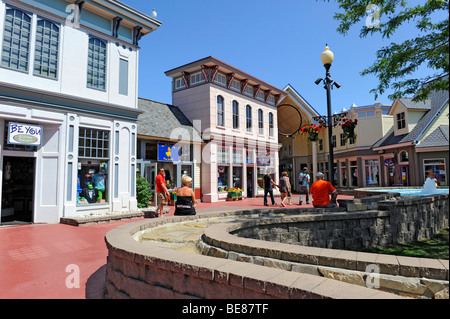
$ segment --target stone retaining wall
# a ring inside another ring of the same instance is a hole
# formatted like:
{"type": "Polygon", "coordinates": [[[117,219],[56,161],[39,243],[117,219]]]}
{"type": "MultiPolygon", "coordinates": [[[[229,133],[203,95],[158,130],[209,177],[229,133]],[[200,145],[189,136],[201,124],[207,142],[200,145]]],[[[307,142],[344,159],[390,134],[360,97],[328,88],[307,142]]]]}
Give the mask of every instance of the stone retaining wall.
{"type": "Polygon", "coordinates": [[[106,298],[159,298],[163,299],[180,298],[235,299],[283,298],[302,299],[318,298],[361,299],[383,298],[390,299],[399,297],[392,294],[305,273],[299,273],[251,264],[243,264],[238,261],[191,254],[145,244],[138,242],[131,237],[139,231],[167,223],[179,222],[183,220],[193,220],[199,218],[224,216],[224,214],[204,215],[199,216],[182,217],[175,217],[139,222],[123,225],[107,233],[105,239],[108,251],[106,282],[106,298]]]}
{"type": "MultiPolygon", "coordinates": [[[[273,219],[265,223],[257,222],[249,222],[243,227],[235,231],[235,235],[243,237],[313,247],[353,250],[415,241],[427,238],[431,238],[440,230],[448,226],[449,212],[448,195],[438,195],[428,197],[409,199],[375,201],[379,198],[374,199],[378,208],[382,210],[314,215],[306,217],[273,219]]],[[[347,207],[352,205],[347,202],[347,207]]],[[[371,204],[364,204],[365,207],[371,204]]]]}

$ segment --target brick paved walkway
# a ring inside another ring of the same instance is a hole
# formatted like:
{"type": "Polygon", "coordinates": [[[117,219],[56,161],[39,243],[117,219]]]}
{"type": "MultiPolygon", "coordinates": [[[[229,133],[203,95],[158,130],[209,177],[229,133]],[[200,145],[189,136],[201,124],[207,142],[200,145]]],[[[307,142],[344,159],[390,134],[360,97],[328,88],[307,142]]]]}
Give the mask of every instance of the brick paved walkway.
{"type": "MultiPolygon", "coordinates": [[[[100,297],[102,292],[107,251],[104,239],[105,234],[110,230],[123,224],[134,221],[122,221],[111,223],[77,227],[60,224],[12,226],[0,226],[0,299],[79,299],[100,297]],[[79,286],[76,279],[79,272],[79,286]]],[[[259,208],[264,208],[262,198],[230,202],[212,203],[213,204],[200,203],[197,208],[199,215],[205,212],[259,208]]],[[[286,208],[312,207],[311,205],[305,206],[292,205],[286,208]]],[[[298,204],[298,195],[293,198],[294,203],[298,204]]],[[[168,215],[173,215],[174,210],[172,206],[168,215]]],[[[339,198],[348,198],[348,196],[339,196],[339,198]]],[[[276,198],[279,204],[280,199],[276,198]]]]}

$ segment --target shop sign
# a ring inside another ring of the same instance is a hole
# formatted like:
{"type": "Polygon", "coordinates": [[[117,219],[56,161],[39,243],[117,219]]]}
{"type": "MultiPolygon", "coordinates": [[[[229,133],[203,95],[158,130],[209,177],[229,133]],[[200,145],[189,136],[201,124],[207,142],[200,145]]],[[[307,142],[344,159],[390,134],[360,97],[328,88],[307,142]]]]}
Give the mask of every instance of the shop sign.
{"type": "Polygon", "coordinates": [[[270,156],[265,156],[263,157],[258,157],[257,160],[257,165],[260,166],[270,166],[270,156]]]}
{"type": "Polygon", "coordinates": [[[179,148],[173,144],[162,143],[158,143],[158,161],[167,162],[178,162],[179,160],[179,148]]]}
{"type": "Polygon", "coordinates": [[[42,137],[43,127],[39,125],[33,125],[13,122],[9,122],[8,129],[8,143],[11,144],[21,145],[42,146],[42,137]]]}
{"type": "Polygon", "coordinates": [[[387,167],[394,167],[395,165],[394,159],[391,158],[389,159],[384,160],[384,165],[387,167]]]}

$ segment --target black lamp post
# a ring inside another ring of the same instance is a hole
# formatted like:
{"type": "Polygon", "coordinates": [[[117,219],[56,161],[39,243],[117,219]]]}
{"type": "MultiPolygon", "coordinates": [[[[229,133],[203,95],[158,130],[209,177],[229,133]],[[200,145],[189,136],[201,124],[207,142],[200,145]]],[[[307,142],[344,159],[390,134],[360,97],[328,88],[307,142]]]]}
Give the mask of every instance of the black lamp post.
{"type": "Polygon", "coordinates": [[[333,88],[333,84],[336,88],[340,88],[342,86],[340,84],[332,80],[329,70],[334,59],[334,55],[327,45],[326,46],[324,51],[321,55],[321,60],[326,70],[326,75],[325,79],[319,78],[314,82],[318,85],[323,81],[325,90],[327,91],[327,116],[320,116],[312,118],[328,128],[329,150],[329,174],[328,179],[330,183],[334,184],[334,154],[332,140],[333,133],[332,131],[333,127],[339,123],[340,119],[344,117],[347,113],[343,113],[332,115],[331,104],[331,89],[333,88]]]}

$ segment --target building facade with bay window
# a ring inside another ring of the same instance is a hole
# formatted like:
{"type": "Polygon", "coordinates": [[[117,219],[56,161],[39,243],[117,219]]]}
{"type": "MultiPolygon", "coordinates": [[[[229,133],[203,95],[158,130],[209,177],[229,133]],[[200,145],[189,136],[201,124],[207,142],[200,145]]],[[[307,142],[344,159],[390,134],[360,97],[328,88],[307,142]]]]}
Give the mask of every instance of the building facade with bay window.
{"type": "Polygon", "coordinates": [[[137,134],[137,119],[140,113],[137,103],[137,92],[139,41],[141,37],[157,29],[161,22],[117,1],[109,0],[93,0],[69,2],[64,0],[42,1],[27,0],[19,1],[0,0],[0,40],[2,44],[0,68],[0,174],[1,224],[28,222],[37,223],[58,223],[60,218],[99,212],[132,210],[137,208],[135,189],[137,134]]]}
{"type": "Polygon", "coordinates": [[[202,138],[205,143],[201,153],[201,190],[202,200],[206,202],[214,202],[226,200],[228,190],[232,188],[243,189],[243,197],[255,197],[263,194],[263,177],[267,171],[277,183],[279,178],[278,165],[278,153],[279,149],[278,138],[277,107],[278,101],[284,96],[285,92],[238,69],[213,57],[208,57],[167,71],[166,75],[172,79],[172,104],[177,106],[193,124],[194,128],[202,134],[202,138]]]}

